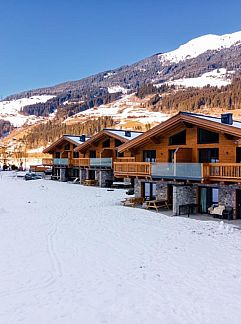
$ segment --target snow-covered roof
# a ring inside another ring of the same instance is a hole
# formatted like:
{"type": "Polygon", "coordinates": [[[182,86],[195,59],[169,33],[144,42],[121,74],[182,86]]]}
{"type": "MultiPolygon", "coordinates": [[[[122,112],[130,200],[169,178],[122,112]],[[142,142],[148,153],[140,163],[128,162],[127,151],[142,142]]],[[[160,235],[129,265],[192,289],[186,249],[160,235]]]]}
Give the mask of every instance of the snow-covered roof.
{"type": "Polygon", "coordinates": [[[127,140],[131,140],[142,134],[143,132],[132,131],[124,130],[107,129],[103,129],[107,131],[108,131],[108,132],[121,137],[127,140]],[[126,136],[126,135],[128,132],[130,136],[126,136]]]}
{"type": "Polygon", "coordinates": [[[221,118],[222,117],[217,117],[205,115],[192,113],[186,112],[182,112],[183,115],[186,115],[210,121],[223,125],[231,127],[240,128],[241,130],[241,122],[232,120],[234,121],[233,122],[230,126],[230,124],[226,124],[222,123],[221,118]]]}
{"type": "Polygon", "coordinates": [[[71,141],[76,143],[76,145],[79,145],[86,141],[91,137],[89,137],[86,136],[85,138],[85,141],[83,139],[81,135],[74,136],[72,135],[64,135],[64,138],[71,141]]]}

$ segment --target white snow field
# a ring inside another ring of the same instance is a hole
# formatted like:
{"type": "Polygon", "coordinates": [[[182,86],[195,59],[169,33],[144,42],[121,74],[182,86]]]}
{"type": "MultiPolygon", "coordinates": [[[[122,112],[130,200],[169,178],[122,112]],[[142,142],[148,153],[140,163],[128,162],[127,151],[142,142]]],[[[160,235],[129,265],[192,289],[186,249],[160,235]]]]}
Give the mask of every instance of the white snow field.
{"type": "Polygon", "coordinates": [[[201,221],[180,217],[170,217],[157,213],[140,209],[120,206],[120,200],[126,195],[123,190],[108,191],[103,189],[44,180],[26,181],[10,177],[11,173],[0,173],[0,281],[0,324],[100,324],[104,323],[117,324],[198,324],[238,324],[241,320],[241,233],[238,228],[215,221],[201,221]]]}

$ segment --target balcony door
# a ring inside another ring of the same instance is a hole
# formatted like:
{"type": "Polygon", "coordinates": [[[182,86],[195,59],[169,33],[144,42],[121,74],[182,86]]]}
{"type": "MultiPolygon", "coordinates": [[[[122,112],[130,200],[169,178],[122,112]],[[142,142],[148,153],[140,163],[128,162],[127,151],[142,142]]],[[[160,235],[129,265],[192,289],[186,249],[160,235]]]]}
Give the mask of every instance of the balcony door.
{"type": "Polygon", "coordinates": [[[147,150],[143,151],[143,161],[146,162],[156,162],[156,150],[147,150]]]}
{"type": "Polygon", "coordinates": [[[89,153],[90,158],[96,158],[96,151],[94,150],[90,150],[89,153]]]}
{"type": "Polygon", "coordinates": [[[199,149],[199,163],[214,163],[219,162],[219,149],[217,148],[205,148],[203,149],[199,149]]]}

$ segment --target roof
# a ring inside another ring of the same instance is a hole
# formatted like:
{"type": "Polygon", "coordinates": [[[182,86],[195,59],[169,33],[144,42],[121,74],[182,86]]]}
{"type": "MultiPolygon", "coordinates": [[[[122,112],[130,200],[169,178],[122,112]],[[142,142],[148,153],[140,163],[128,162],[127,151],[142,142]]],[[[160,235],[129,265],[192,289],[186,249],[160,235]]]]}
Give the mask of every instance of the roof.
{"type": "Polygon", "coordinates": [[[107,131],[108,131],[108,132],[121,137],[128,140],[131,140],[144,133],[142,132],[133,131],[123,130],[107,129],[103,129],[107,131]],[[126,136],[126,132],[130,132],[130,136],[126,136]]]}
{"type": "Polygon", "coordinates": [[[118,149],[119,152],[124,152],[125,150],[132,149],[139,146],[144,144],[150,140],[156,141],[158,136],[159,137],[173,130],[182,123],[187,123],[195,125],[199,127],[205,128],[211,131],[222,132],[236,137],[241,138],[241,122],[233,121],[232,125],[221,123],[221,117],[217,117],[205,115],[186,112],[179,112],[178,114],[161,123],[148,131],[144,133],[127,143],[122,144],[118,149]]]}
{"type": "Polygon", "coordinates": [[[84,152],[95,142],[97,142],[104,138],[109,137],[114,138],[121,141],[123,143],[134,139],[144,133],[133,131],[120,130],[110,129],[103,129],[103,130],[99,132],[93,136],[88,140],[84,143],[76,148],[75,151],[84,152]],[[128,137],[126,132],[128,132],[130,136],[129,135],[128,137]]]}
{"type": "MultiPolygon", "coordinates": [[[[60,138],[51,144],[50,146],[43,150],[43,153],[52,153],[53,149],[60,145],[64,142],[66,141],[78,146],[84,143],[85,142],[81,139],[82,135],[71,135],[65,134],[67,135],[64,135],[60,138]]],[[[85,137],[85,141],[89,140],[90,137],[85,137]]]]}

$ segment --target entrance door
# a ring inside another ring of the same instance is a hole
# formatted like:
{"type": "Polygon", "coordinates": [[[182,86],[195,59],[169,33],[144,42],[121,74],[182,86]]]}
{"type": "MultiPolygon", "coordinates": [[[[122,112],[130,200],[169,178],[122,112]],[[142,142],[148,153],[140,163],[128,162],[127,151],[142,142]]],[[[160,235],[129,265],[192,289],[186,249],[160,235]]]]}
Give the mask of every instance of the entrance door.
{"type": "Polygon", "coordinates": [[[172,206],[173,204],[173,186],[171,185],[167,185],[167,197],[168,205],[172,206]]]}
{"type": "Polygon", "coordinates": [[[212,196],[213,196],[212,192],[212,188],[205,187],[201,187],[200,189],[199,196],[201,211],[201,213],[208,213],[208,208],[211,207],[212,203],[212,196]]]}
{"type": "Polygon", "coordinates": [[[237,147],[236,150],[236,163],[241,163],[241,147],[237,147]]]}
{"type": "Polygon", "coordinates": [[[149,201],[150,200],[155,200],[156,198],[156,184],[152,183],[148,183],[146,181],[143,185],[143,187],[144,199],[149,201]]]}
{"type": "Polygon", "coordinates": [[[239,219],[241,218],[241,190],[237,189],[239,190],[236,190],[236,218],[239,219]]]}

